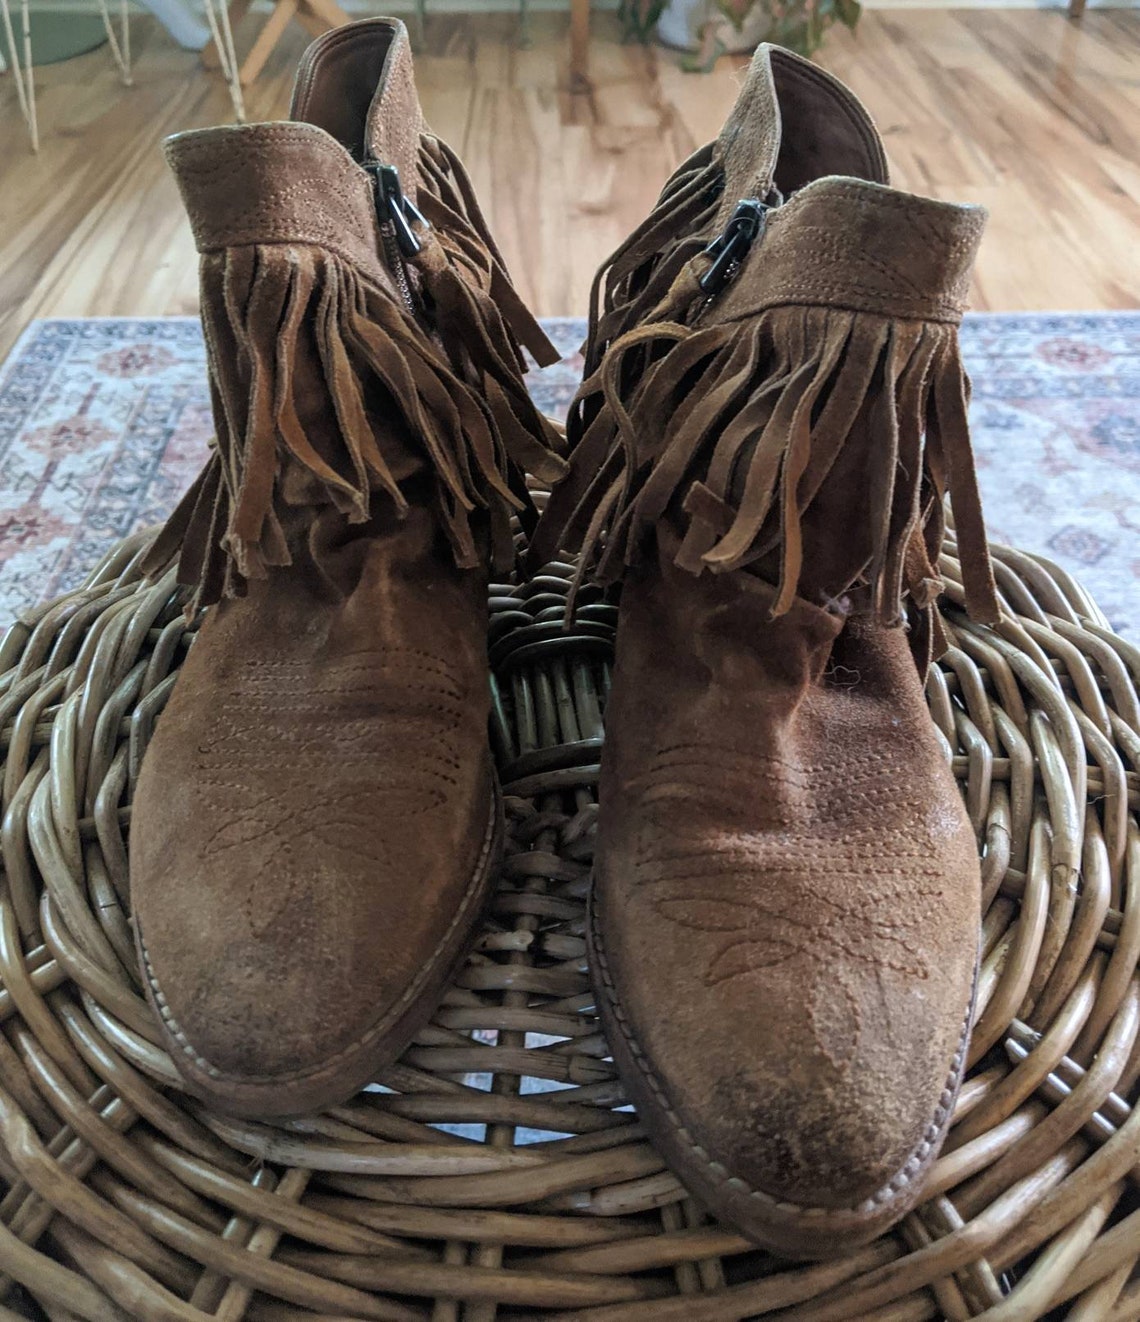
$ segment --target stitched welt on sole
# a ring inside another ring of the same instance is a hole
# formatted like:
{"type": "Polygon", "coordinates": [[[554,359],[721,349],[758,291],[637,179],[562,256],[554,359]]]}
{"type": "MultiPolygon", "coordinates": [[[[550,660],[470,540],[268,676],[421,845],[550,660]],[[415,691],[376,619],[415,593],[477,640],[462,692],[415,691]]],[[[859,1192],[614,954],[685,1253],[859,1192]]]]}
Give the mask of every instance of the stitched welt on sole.
{"type": "Polygon", "coordinates": [[[872,1239],[918,1202],[925,1176],[934,1161],[948,1129],[964,1070],[976,994],[976,981],[954,1057],[936,1109],[922,1139],[896,1173],[879,1191],[852,1208],[830,1208],[794,1203],[748,1185],[696,1143],[670,1102],[636,1041],[620,1006],[606,956],[599,920],[600,888],[596,870],[588,904],[586,932],[590,968],[600,1015],[614,1059],[639,1109],[657,1122],[650,1131],[682,1182],[702,1201],[763,1247],[793,1258],[829,1258],[872,1239]]]}
{"type": "Polygon", "coordinates": [[[136,926],[136,941],[149,995],[173,1052],[184,1058],[174,1062],[192,1088],[232,1114],[284,1116],[302,1114],[314,1108],[307,1102],[291,1102],[290,1097],[320,1096],[338,1080],[344,1080],[345,1095],[363,1085],[388,1057],[396,1058],[436,1007],[431,992],[443,989],[449,977],[465,959],[475,934],[471,921],[481,909],[504,844],[501,793],[495,777],[487,829],[469,885],[432,954],[387,1012],[356,1040],[316,1065],[276,1075],[236,1075],[219,1070],[195,1050],[171,1012],[155,976],[142,936],[136,926]]]}

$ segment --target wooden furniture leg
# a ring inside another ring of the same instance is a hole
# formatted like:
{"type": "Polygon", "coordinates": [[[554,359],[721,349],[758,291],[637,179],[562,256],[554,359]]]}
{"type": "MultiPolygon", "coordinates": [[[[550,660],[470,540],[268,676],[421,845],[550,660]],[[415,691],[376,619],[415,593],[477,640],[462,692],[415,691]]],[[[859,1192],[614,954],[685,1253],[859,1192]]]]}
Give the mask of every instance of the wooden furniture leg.
{"type": "MultiPolygon", "coordinates": [[[[246,87],[258,77],[273,49],[291,20],[296,18],[311,36],[317,36],[331,28],[342,26],[350,21],[349,16],[335,0],[275,0],[274,10],[262,27],[240,68],[240,83],[246,87]]],[[[252,0],[233,0],[229,12],[231,26],[235,26],[243,20],[251,7],[252,0]]],[[[211,41],[201,54],[202,63],[206,68],[216,69],[222,65],[215,42],[211,41]]]]}
{"type": "Polygon", "coordinates": [[[204,0],[204,10],[218,54],[220,64],[230,93],[236,119],[239,124],[247,122],[233,35],[231,17],[224,0],[204,0]]]}
{"type": "Polygon", "coordinates": [[[312,40],[328,31],[328,25],[320,19],[302,4],[298,8],[296,15],[297,20],[312,40]]]}
{"type": "Polygon", "coordinates": [[[349,16],[335,0],[302,0],[302,7],[311,10],[313,14],[324,22],[327,28],[343,26],[351,21],[349,16]]]}
{"type": "Polygon", "coordinates": [[[569,76],[570,92],[582,92],[588,90],[589,82],[590,0],[571,0],[569,76]]]}
{"type": "Polygon", "coordinates": [[[120,0],[120,22],[118,34],[113,26],[107,0],[99,0],[98,6],[112,57],[120,72],[124,85],[131,86],[133,81],[132,73],[129,16],[126,0],[120,0]]]}
{"type": "Polygon", "coordinates": [[[255,80],[291,20],[297,12],[299,0],[276,0],[274,10],[261,29],[240,70],[240,81],[243,86],[247,86],[255,80]]]}

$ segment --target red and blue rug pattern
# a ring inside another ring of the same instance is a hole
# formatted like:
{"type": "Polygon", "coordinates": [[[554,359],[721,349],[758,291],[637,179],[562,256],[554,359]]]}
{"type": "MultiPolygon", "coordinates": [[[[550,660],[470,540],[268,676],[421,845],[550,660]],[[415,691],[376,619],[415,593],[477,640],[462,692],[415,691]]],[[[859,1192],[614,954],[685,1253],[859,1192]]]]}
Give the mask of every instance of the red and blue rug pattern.
{"type": "MultiPolygon", "coordinates": [[[[203,462],[211,430],[203,344],[196,318],[34,321],[0,370],[0,622],[74,585],[116,540],[163,519],[203,462]]],[[[1119,631],[1140,634],[1140,312],[983,315],[966,317],[962,347],[973,379],[972,423],[990,538],[1050,558],[1082,580],[1119,631]]],[[[564,356],[562,363],[531,376],[532,392],[545,411],[563,417],[579,381],[584,321],[556,318],[545,325],[564,356]]]]}

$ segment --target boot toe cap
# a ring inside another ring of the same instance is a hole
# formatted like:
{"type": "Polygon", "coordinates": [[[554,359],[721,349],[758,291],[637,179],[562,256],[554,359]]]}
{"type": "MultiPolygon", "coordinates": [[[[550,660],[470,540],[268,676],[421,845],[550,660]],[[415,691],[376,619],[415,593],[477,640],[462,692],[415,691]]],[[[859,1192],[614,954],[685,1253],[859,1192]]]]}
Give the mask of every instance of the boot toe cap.
{"type": "Polygon", "coordinates": [[[711,1157],[727,1153],[733,1175],[759,1197],[809,1214],[817,1210],[838,1217],[877,1217],[879,1208],[907,1192],[936,1154],[947,1125],[961,1067],[960,1052],[929,1067],[921,1081],[902,1068],[887,1072],[858,1071],[840,1080],[826,1078],[809,1048],[790,1043],[783,1052],[771,1052],[763,1068],[710,1072],[709,1101],[693,1109],[702,1117],[705,1141],[711,1157]]]}
{"type": "Polygon", "coordinates": [[[637,1101],[683,1180],[717,1212],[760,1242],[792,1256],[825,1257],[873,1237],[913,1204],[946,1133],[966,1054],[977,934],[964,920],[962,940],[904,969],[773,938],[782,929],[769,921],[730,930],[706,903],[686,949],[661,957],[663,930],[643,911],[636,928],[625,918],[610,923],[617,955],[605,962],[610,985],[599,984],[599,1000],[620,1011],[607,1019],[615,1055],[640,1080],[637,1101]]]}
{"type": "Polygon", "coordinates": [[[707,1032],[667,1045],[651,1030],[643,1035],[626,1023],[626,1051],[640,1077],[639,1108],[685,1182],[719,1214],[765,1246],[792,1257],[826,1257],[854,1247],[886,1229],[916,1201],[947,1130],[964,1063],[969,1011],[965,1009],[951,1043],[943,1023],[914,1023],[916,1044],[925,1027],[928,1047],[893,1051],[889,1061],[864,1052],[840,1069],[789,1018],[781,1033],[778,1018],[758,1011],[754,1019],[768,1021],[753,1035],[727,1041],[713,1015],[707,1032]]]}
{"type": "Polygon", "coordinates": [[[450,802],[430,814],[378,814],[370,827],[383,852],[355,847],[342,851],[329,845],[329,833],[299,813],[264,836],[276,852],[270,864],[254,840],[213,860],[183,846],[172,865],[157,871],[153,857],[141,845],[135,852],[135,915],[140,955],[150,993],[176,1066],[195,1091],[222,1110],[253,1115],[294,1114],[349,1096],[402,1048],[427,1012],[465,945],[488,882],[497,837],[498,813],[489,775],[481,795],[471,804],[450,802]],[[291,834],[293,843],[288,855],[278,856],[280,841],[291,834]]]}

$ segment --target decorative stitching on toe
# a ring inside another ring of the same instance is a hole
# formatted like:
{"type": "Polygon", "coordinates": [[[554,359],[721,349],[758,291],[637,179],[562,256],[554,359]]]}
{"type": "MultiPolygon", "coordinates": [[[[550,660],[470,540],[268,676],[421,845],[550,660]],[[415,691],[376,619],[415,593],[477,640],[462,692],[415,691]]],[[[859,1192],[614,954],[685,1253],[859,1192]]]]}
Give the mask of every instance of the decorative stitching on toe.
{"type": "Polygon", "coordinates": [[[851,1216],[881,1211],[898,1198],[926,1167],[951,1118],[951,1111],[961,1080],[975,1005],[977,975],[951,1068],[932,1119],[919,1143],[895,1176],[874,1194],[857,1206],[846,1208],[828,1208],[794,1203],[754,1188],[738,1176],[728,1176],[726,1169],[695,1142],[668,1100],[663,1088],[633,1036],[624,1013],[620,1007],[606,956],[598,919],[599,905],[596,873],[590,891],[587,925],[592,967],[599,972],[610,1011],[626,1048],[675,1133],[712,1185],[745,1195],[776,1210],[821,1220],[840,1220],[851,1216]]]}
{"type": "Polygon", "coordinates": [[[183,1053],[210,1078],[244,1087],[286,1084],[311,1079],[334,1068],[387,1031],[412,1001],[435,968],[439,957],[450,941],[456,929],[469,913],[473,903],[483,892],[490,867],[490,858],[499,830],[501,796],[496,782],[493,792],[488,827],[471,879],[451,921],[431,954],[385,1016],[375,1023],[358,1038],[316,1065],[287,1073],[268,1075],[233,1075],[220,1070],[195,1050],[170,1010],[166,997],[159,987],[141,931],[136,924],[137,940],[147,984],[164,1025],[183,1053]]]}

